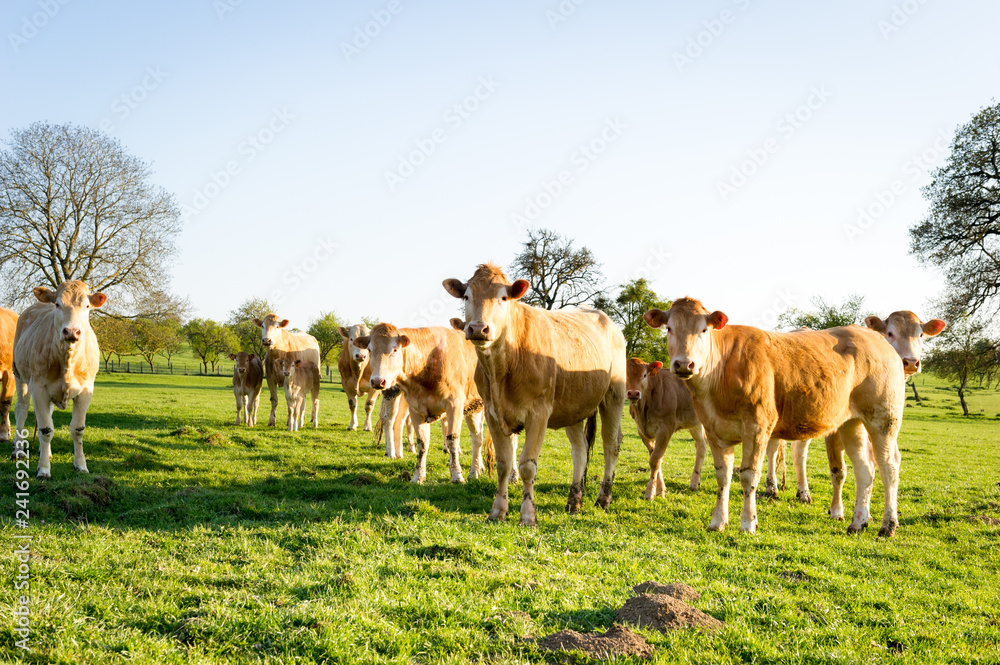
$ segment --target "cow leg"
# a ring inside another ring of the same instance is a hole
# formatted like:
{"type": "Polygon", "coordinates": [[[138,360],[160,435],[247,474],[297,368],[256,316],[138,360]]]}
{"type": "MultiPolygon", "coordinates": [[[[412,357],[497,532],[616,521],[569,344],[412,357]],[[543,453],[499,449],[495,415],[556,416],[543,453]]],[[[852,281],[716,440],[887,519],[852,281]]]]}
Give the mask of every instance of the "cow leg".
{"type": "MultiPolygon", "coordinates": [[[[417,464],[410,482],[420,484],[426,480],[426,460],[429,447],[430,427],[430,423],[421,423],[416,429],[417,464]]],[[[416,422],[420,414],[414,414],[411,410],[411,417],[416,422]]]]}
{"type": "Polygon", "coordinates": [[[461,453],[460,440],[460,435],[464,405],[459,402],[453,402],[446,413],[443,422],[444,437],[449,454],[449,463],[452,483],[465,483],[462,471],[460,457],[461,453]]]}
{"type": "Polygon", "coordinates": [[[624,377],[620,383],[613,383],[601,404],[599,408],[604,459],[604,475],[600,491],[595,505],[607,511],[612,499],[612,490],[616,467],[622,441],[621,418],[623,413],[625,392],[624,377]]]}
{"type": "Polygon", "coordinates": [[[839,431],[826,436],[826,450],[828,458],[832,485],[832,496],[829,516],[836,520],[844,520],[844,509],[842,501],[842,490],[846,476],[845,467],[845,448],[839,431]]]}
{"type": "Polygon", "coordinates": [[[287,419],[287,431],[294,431],[294,428],[297,423],[294,406],[294,399],[290,398],[286,393],[287,419]]]}
{"type": "MultiPolygon", "coordinates": [[[[522,449],[519,460],[519,467],[522,484],[522,503],[520,513],[520,525],[527,526],[537,526],[537,514],[534,496],[534,482],[537,475],[537,463],[544,437],[548,417],[544,415],[540,417],[532,414],[526,424],[525,433],[525,443],[522,449]]],[[[574,467],[576,467],[576,458],[574,454],[574,467]]]]}
{"type": "Polygon", "coordinates": [[[260,392],[259,390],[252,396],[251,405],[251,412],[250,423],[249,423],[251,427],[255,426],[257,421],[257,414],[259,406],[260,396],[260,392]]]}
{"type": "Polygon", "coordinates": [[[709,531],[723,531],[728,522],[730,486],[732,481],[735,452],[734,446],[721,447],[713,436],[709,441],[716,471],[717,485],[717,500],[712,515],[712,519],[708,528],[709,531]]]}
{"type": "Polygon", "coordinates": [[[900,421],[893,418],[885,427],[880,423],[875,426],[871,426],[869,433],[871,444],[869,450],[875,459],[883,485],[885,500],[883,519],[879,532],[879,537],[893,538],[898,527],[898,505],[897,501],[901,455],[898,446],[897,439],[900,421]]]}
{"type": "Polygon", "coordinates": [[[465,421],[469,429],[472,446],[472,459],[469,474],[469,479],[478,478],[481,474],[484,467],[482,456],[482,452],[484,428],[484,412],[480,411],[466,417],[465,421]]]}
{"type": "Polygon", "coordinates": [[[51,442],[54,435],[54,428],[52,415],[54,407],[44,390],[32,395],[39,439],[39,455],[37,465],[37,478],[51,479],[51,442]]]}
{"type": "Polygon", "coordinates": [[[372,414],[378,394],[376,390],[369,389],[365,403],[365,414],[366,418],[364,424],[363,431],[368,432],[372,431],[372,414]]]}
{"type": "Polygon", "coordinates": [[[864,429],[860,420],[850,420],[840,428],[839,433],[845,452],[850,459],[855,472],[856,492],[853,517],[852,521],[848,528],[848,533],[858,533],[866,528],[870,519],[870,502],[874,478],[874,465],[872,461],[868,441],[864,433],[864,429]]]}
{"type": "Polygon", "coordinates": [[[30,457],[30,442],[24,435],[26,422],[30,406],[30,395],[27,383],[20,379],[15,379],[15,391],[17,398],[15,409],[15,428],[11,455],[12,459],[26,458],[30,457]]]}
{"type": "Polygon", "coordinates": [[[416,428],[407,411],[407,415],[405,421],[405,435],[407,440],[408,452],[415,453],[416,451],[415,444],[416,428]]]}
{"type": "Polygon", "coordinates": [[[766,453],[767,455],[768,466],[765,491],[765,496],[776,499],[779,498],[779,486],[777,480],[777,475],[780,470],[782,479],[780,489],[783,490],[785,486],[785,457],[784,453],[786,445],[785,440],[773,439],[768,442],[766,453]]]}
{"type": "Polygon", "coordinates": [[[696,448],[695,466],[690,480],[689,487],[692,491],[696,491],[700,488],[701,472],[708,445],[703,426],[699,424],[689,429],[690,433],[695,440],[696,448]]]}
{"type": "Polygon", "coordinates": [[[87,466],[83,448],[83,434],[86,427],[86,414],[93,396],[91,391],[85,390],[74,399],[70,426],[71,430],[71,436],[74,446],[74,468],[81,473],[89,473],[87,466]]]}
{"type": "Polygon", "coordinates": [[[756,531],[758,521],[756,507],[756,493],[760,478],[765,454],[770,447],[778,445],[779,440],[769,438],[764,431],[758,429],[752,433],[744,434],[742,459],[740,471],[740,479],[743,492],[743,509],[741,515],[741,522],[740,531],[752,534],[756,531]]]}
{"type": "Polygon", "coordinates": [[[267,383],[270,399],[271,407],[268,425],[271,426],[275,426],[276,422],[276,411],[278,403],[277,388],[277,377],[274,376],[275,372],[273,369],[268,369],[267,374],[267,383]]]}
{"type": "Polygon", "coordinates": [[[665,496],[665,484],[662,473],[662,459],[669,444],[671,436],[662,432],[673,430],[673,423],[669,423],[667,427],[659,433],[652,443],[649,458],[650,478],[647,484],[644,496],[644,500],[651,500],[658,496],[665,496]]]}
{"type": "Polygon", "coordinates": [[[573,467],[573,475],[567,505],[567,511],[573,514],[579,513],[582,508],[584,489],[584,477],[588,465],[589,449],[585,431],[586,427],[586,420],[564,428],[567,437],[570,441],[573,467]]]}
{"type": "Polygon", "coordinates": [[[0,442],[6,441],[10,441],[10,411],[13,401],[15,382],[12,372],[8,371],[0,372],[0,442]]]}
{"type": "Polygon", "coordinates": [[[383,400],[380,406],[379,417],[382,427],[383,434],[385,438],[385,455],[391,459],[397,458],[396,452],[397,442],[400,432],[400,427],[396,426],[399,419],[399,404],[398,395],[395,399],[383,396],[383,400]]]}
{"type": "MultiPolygon", "coordinates": [[[[312,394],[312,405],[311,422],[314,428],[318,428],[319,397],[319,393],[316,389],[312,394]]],[[[370,419],[368,425],[366,431],[370,431],[370,419]]]]}
{"type": "Polygon", "coordinates": [[[355,431],[358,425],[357,414],[357,406],[358,388],[357,381],[352,379],[348,381],[344,391],[347,393],[349,410],[351,415],[348,427],[348,431],[355,431]]]}
{"type": "Polygon", "coordinates": [[[793,466],[796,474],[797,490],[796,496],[799,501],[804,503],[811,504],[812,500],[808,484],[807,469],[807,460],[809,447],[811,440],[794,441],[792,445],[793,466]]]}
{"type": "Polygon", "coordinates": [[[506,519],[509,505],[508,496],[509,484],[515,468],[514,462],[515,456],[515,435],[504,435],[497,422],[487,414],[487,425],[490,429],[494,447],[498,483],[497,490],[487,521],[502,521],[506,519]]]}

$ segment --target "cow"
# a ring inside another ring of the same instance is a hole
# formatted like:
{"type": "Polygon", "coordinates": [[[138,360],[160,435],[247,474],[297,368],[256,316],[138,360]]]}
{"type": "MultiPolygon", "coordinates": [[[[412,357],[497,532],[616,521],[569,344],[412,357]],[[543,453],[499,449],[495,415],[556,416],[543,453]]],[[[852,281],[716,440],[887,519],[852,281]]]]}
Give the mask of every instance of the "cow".
{"type": "Polygon", "coordinates": [[[765,450],[773,439],[802,440],[837,431],[855,468],[856,492],[854,515],[847,532],[857,533],[867,527],[874,474],[865,447],[864,430],[868,433],[884,487],[885,508],[879,536],[892,537],[898,526],[897,500],[900,458],[897,442],[905,399],[903,366],[894,350],[875,332],[856,326],[788,333],[773,333],[746,326],[728,326],[728,317],[721,311],[710,312],[697,300],[685,297],[674,302],[669,310],[650,309],[643,318],[653,328],[666,328],[672,372],[685,381],[712,448],[719,490],[709,530],[722,531],[728,522],[728,501],[736,444],[743,444],[740,478],[744,499],[740,531],[755,533],[757,526],[756,495],[765,450]]]}
{"type": "Polygon", "coordinates": [[[83,449],[83,435],[86,425],[86,411],[93,397],[95,377],[99,369],[100,355],[98,341],[90,325],[89,317],[92,309],[99,308],[108,301],[104,293],[91,293],[85,282],[73,280],[61,283],[55,291],[45,287],[37,287],[32,291],[38,302],[27,308],[18,318],[14,340],[13,369],[17,399],[14,454],[24,456],[29,442],[22,439],[30,404],[33,400],[39,439],[37,478],[51,479],[51,443],[54,433],[52,414],[55,406],[63,410],[72,399],[71,436],[74,446],[74,468],[81,473],[89,473],[83,449]]]}
{"type": "Polygon", "coordinates": [[[236,425],[243,423],[251,427],[255,426],[264,372],[263,366],[259,358],[253,353],[240,352],[236,354],[228,354],[229,359],[235,362],[232,384],[236,403],[236,425]]]}
{"type": "MultiPolygon", "coordinates": [[[[316,381],[319,382],[320,351],[318,343],[314,337],[305,333],[288,331],[284,330],[290,323],[288,319],[279,319],[274,313],[269,313],[262,319],[254,318],[253,323],[262,329],[261,343],[267,348],[264,363],[271,405],[268,426],[275,426],[278,400],[278,391],[283,385],[283,375],[279,372],[271,372],[274,362],[282,364],[286,356],[296,359],[312,362],[316,369],[316,381]]],[[[318,394],[312,408],[318,411],[318,394]]]]}
{"type": "Polygon", "coordinates": [[[379,417],[386,440],[386,455],[391,459],[403,459],[403,450],[404,426],[409,452],[416,452],[413,433],[414,427],[409,415],[409,408],[402,391],[398,386],[394,387],[382,392],[382,400],[379,417]]]}
{"type": "Polygon", "coordinates": [[[282,359],[282,373],[284,390],[288,412],[287,425],[288,431],[297,431],[304,423],[305,402],[306,394],[311,392],[312,400],[311,422],[314,428],[318,426],[318,397],[320,386],[320,376],[318,366],[311,361],[304,361],[300,359],[293,359],[289,354],[282,359]]]}
{"type": "Polygon", "coordinates": [[[13,371],[13,349],[18,315],[11,310],[0,307],[0,442],[10,441],[10,424],[9,415],[15,392],[15,381],[13,371]]]}
{"type": "Polygon", "coordinates": [[[371,368],[368,362],[368,351],[354,345],[354,341],[360,337],[369,335],[370,331],[367,325],[363,323],[349,327],[338,327],[343,340],[338,360],[338,367],[343,389],[347,396],[351,417],[347,430],[352,431],[357,430],[358,422],[357,415],[358,395],[368,395],[364,404],[366,418],[363,431],[371,431],[372,427],[371,417],[378,394],[377,390],[372,389],[370,384],[371,368]]]}
{"type": "Polygon", "coordinates": [[[412,483],[423,483],[426,478],[426,463],[430,434],[430,424],[444,417],[445,444],[448,451],[452,483],[464,483],[460,460],[460,437],[461,423],[463,416],[469,428],[473,447],[469,478],[477,478],[483,471],[483,444],[490,445],[491,440],[483,435],[483,403],[476,386],[475,377],[477,362],[475,348],[451,327],[402,328],[383,322],[376,325],[369,336],[359,338],[353,343],[359,348],[368,348],[372,370],[370,382],[373,389],[385,391],[398,386],[406,400],[416,432],[417,463],[411,479],[412,483]]]}
{"type": "Polygon", "coordinates": [[[703,426],[697,418],[690,393],[681,380],[668,371],[662,371],[663,363],[659,361],[648,363],[639,358],[630,358],[626,364],[626,396],[629,401],[629,412],[636,424],[638,433],[649,453],[650,478],[644,494],[646,501],[665,494],[665,486],[661,466],[663,456],[673,434],[680,429],[687,429],[695,440],[696,448],[695,465],[689,483],[690,490],[697,490],[700,485],[701,471],[707,447],[703,426]]]}
{"type": "Polygon", "coordinates": [[[596,415],[600,412],[604,455],[604,475],[596,505],[606,510],[611,503],[614,474],[622,438],[620,423],[625,399],[625,341],[621,332],[605,313],[588,307],[555,311],[542,310],[519,302],[531,286],[523,278],[512,283],[498,266],[482,263],[467,282],[450,278],[442,283],[448,293],[464,302],[466,337],[475,345],[480,369],[476,373],[477,385],[486,405],[487,420],[494,437],[498,486],[488,520],[505,520],[508,510],[508,489],[514,454],[514,436],[523,431],[525,440],[518,463],[523,490],[519,524],[531,526],[538,524],[534,490],[538,459],[547,429],[565,429],[572,447],[573,475],[566,509],[573,513],[581,511],[590,448],[596,436],[596,415]]]}

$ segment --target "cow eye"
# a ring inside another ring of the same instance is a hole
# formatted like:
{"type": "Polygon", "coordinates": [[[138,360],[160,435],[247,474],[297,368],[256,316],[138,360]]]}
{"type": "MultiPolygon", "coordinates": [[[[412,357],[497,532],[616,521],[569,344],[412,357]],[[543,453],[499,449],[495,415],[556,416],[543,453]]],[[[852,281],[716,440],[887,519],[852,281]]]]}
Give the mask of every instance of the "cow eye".
{"type": "Polygon", "coordinates": [[[666,329],[668,333],[672,333],[672,329],[669,325],[666,329]]]}
{"type": "Polygon", "coordinates": [[[894,335],[891,331],[887,333],[887,337],[889,338],[893,338],[894,336],[894,335]]]}
{"type": "Polygon", "coordinates": [[[702,332],[703,334],[707,332],[707,327],[703,328],[702,332]]]}
{"type": "Polygon", "coordinates": [[[508,297],[506,296],[504,296],[500,299],[505,302],[508,300],[508,297]]]}

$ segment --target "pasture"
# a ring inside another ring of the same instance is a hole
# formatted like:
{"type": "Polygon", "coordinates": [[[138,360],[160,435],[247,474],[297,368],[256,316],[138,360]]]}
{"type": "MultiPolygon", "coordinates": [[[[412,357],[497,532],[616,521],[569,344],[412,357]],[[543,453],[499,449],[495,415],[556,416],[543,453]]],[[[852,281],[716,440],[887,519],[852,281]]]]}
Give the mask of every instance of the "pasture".
{"type": "MultiPolygon", "coordinates": [[[[525,638],[567,629],[605,631],[633,585],[646,580],[689,583],[703,595],[692,604],[727,623],[719,634],[641,632],[657,650],[653,662],[855,663],[1000,662],[1000,393],[973,389],[969,403],[980,416],[962,418],[954,391],[929,375],[917,379],[925,405],[907,408],[901,445],[900,530],[892,541],[875,538],[882,509],[881,481],[875,483],[872,526],[860,536],[847,536],[845,523],[828,520],[829,476],[821,440],[811,448],[812,506],[797,503],[790,460],[787,487],[779,500],[759,500],[760,526],[757,536],[738,534],[739,484],[734,482],[730,526],[723,534],[706,533],[716,487],[710,456],[699,492],[687,490],[694,448],[686,432],[676,435],[663,462],[668,496],[651,503],[641,500],[648,476],[644,449],[628,416],[610,512],[593,508],[600,472],[600,444],[595,446],[583,515],[564,513],[570,478],[569,444],[562,433],[549,433],[539,461],[537,529],[518,528],[519,484],[511,488],[511,516],[506,524],[485,524],[496,482],[490,477],[451,486],[438,425],[433,427],[426,486],[409,484],[415,456],[389,461],[368,433],[346,431],[347,405],[339,385],[322,384],[319,431],[234,427],[235,410],[229,378],[99,374],[84,443],[91,475],[74,473],[67,412],[57,412],[52,481],[31,481],[31,655],[18,656],[9,620],[2,624],[4,659],[41,663],[219,663],[224,662],[381,663],[547,662],[525,638]]],[[[0,610],[9,619],[13,610],[14,565],[3,566],[0,610]]],[[[2,496],[2,527],[9,545],[15,532],[13,491],[2,496]]],[[[845,506],[853,504],[853,475],[847,475],[845,506]]],[[[463,464],[468,471],[468,433],[463,429],[463,464]]],[[[265,424],[266,386],[260,404],[265,424]]]]}

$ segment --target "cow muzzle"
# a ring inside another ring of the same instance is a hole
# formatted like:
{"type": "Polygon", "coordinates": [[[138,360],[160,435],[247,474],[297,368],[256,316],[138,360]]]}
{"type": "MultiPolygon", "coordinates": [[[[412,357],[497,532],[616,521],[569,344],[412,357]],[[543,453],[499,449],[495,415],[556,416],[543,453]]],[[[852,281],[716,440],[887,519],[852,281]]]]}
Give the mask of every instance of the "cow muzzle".
{"type": "Polygon", "coordinates": [[[72,343],[80,340],[82,332],[81,329],[77,327],[64,327],[62,330],[62,340],[72,343]]]}
{"type": "Polygon", "coordinates": [[[270,338],[263,338],[261,341],[262,345],[268,347],[272,346],[273,342],[270,338]]]}
{"type": "Polygon", "coordinates": [[[356,353],[354,356],[355,361],[359,362],[363,362],[367,359],[367,355],[363,353],[356,353]]]}
{"type": "Polygon", "coordinates": [[[671,370],[676,377],[686,380],[690,378],[696,374],[696,365],[694,361],[683,359],[675,359],[671,365],[671,370]]]}
{"type": "Polygon", "coordinates": [[[387,381],[383,378],[376,377],[372,377],[370,382],[371,388],[378,390],[385,390],[387,387],[387,381]]]}
{"type": "Polygon", "coordinates": [[[641,399],[641,391],[637,390],[627,390],[626,395],[627,399],[632,400],[637,400],[641,399]]]}
{"type": "Polygon", "coordinates": [[[921,372],[921,361],[918,359],[904,357],[902,358],[904,370],[904,375],[909,376],[921,372]]]}
{"type": "Polygon", "coordinates": [[[469,341],[476,342],[487,342],[492,341],[492,331],[488,324],[481,322],[470,322],[466,328],[466,337],[469,341]]]}
{"type": "Polygon", "coordinates": [[[246,368],[242,367],[240,367],[236,370],[241,374],[245,374],[246,372],[246,368]]]}

